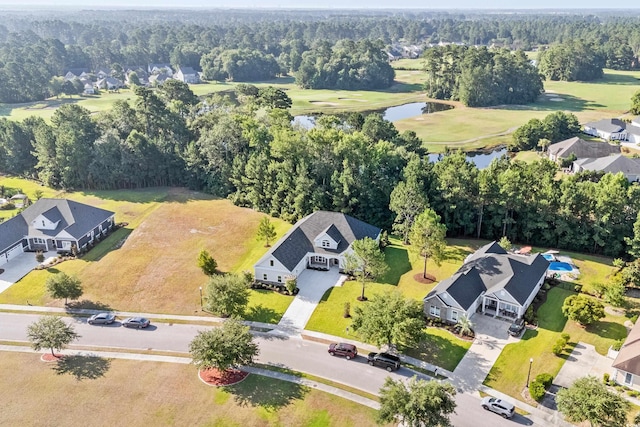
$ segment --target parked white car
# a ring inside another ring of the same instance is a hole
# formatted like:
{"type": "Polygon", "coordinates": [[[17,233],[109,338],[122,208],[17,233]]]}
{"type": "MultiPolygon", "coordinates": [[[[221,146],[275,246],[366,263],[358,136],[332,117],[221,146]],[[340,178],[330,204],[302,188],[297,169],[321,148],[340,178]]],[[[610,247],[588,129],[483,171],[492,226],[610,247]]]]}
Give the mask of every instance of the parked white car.
{"type": "Polygon", "coordinates": [[[505,419],[510,418],[513,416],[515,410],[515,406],[507,401],[492,397],[486,397],[482,400],[481,404],[484,409],[494,412],[500,415],[505,419]]]}

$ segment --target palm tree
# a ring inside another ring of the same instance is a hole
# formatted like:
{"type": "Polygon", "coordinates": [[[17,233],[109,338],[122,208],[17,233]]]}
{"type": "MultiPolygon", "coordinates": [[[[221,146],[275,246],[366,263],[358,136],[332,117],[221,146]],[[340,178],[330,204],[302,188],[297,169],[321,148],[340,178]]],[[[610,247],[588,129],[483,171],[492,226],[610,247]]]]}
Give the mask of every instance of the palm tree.
{"type": "Polygon", "coordinates": [[[471,335],[472,331],[473,324],[465,314],[458,319],[458,323],[457,325],[459,329],[459,332],[460,336],[469,335],[471,335]]]}

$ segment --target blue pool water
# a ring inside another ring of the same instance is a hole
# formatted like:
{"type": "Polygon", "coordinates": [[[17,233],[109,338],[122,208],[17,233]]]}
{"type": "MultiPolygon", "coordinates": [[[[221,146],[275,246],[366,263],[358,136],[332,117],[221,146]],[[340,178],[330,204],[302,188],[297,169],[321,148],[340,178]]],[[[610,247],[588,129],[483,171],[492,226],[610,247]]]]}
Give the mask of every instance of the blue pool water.
{"type": "Polygon", "coordinates": [[[569,272],[573,271],[573,268],[571,264],[564,262],[553,261],[552,263],[551,261],[548,270],[550,271],[569,272]]]}
{"type": "Polygon", "coordinates": [[[555,261],[555,258],[553,254],[542,254],[542,255],[546,260],[551,261],[555,261]]]}

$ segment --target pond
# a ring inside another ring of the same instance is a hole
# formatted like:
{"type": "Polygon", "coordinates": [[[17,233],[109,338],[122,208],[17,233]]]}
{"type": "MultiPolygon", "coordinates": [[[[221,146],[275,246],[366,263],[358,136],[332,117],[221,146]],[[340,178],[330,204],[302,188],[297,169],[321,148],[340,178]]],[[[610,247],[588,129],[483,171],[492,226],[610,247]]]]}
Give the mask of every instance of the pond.
{"type": "MultiPolygon", "coordinates": [[[[393,122],[421,115],[422,114],[428,114],[453,109],[454,107],[448,104],[437,102],[417,102],[391,107],[381,110],[366,111],[362,113],[365,115],[375,112],[381,113],[384,119],[393,122]]],[[[315,126],[315,115],[299,115],[294,117],[293,122],[299,124],[304,128],[309,129],[315,126]]]]}
{"type": "MultiPolygon", "coordinates": [[[[500,157],[507,154],[508,152],[506,148],[499,148],[495,150],[488,152],[466,152],[466,159],[474,163],[478,169],[483,169],[489,166],[492,160],[500,157]]],[[[440,160],[442,154],[429,154],[428,156],[430,162],[436,162],[440,160]]]]}

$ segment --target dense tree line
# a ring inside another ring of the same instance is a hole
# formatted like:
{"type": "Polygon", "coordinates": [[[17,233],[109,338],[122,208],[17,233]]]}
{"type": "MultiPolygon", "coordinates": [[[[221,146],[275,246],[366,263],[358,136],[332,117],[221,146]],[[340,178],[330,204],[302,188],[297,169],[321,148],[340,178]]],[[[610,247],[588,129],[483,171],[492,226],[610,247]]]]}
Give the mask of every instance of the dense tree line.
{"type": "Polygon", "coordinates": [[[387,88],[392,84],[395,76],[394,70],[389,64],[382,42],[375,42],[366,39],[355,42],[350,40],[341,40],[332,47],[327,43],[319,43],[315,48],[303,53],[301,63],[296,72],[296,83],[303,88],[321,89],[332,88],[351,90],[387,88]]]}
{"type": "MultiPolygon", "coordinates": [[[[558,166],[547,160],[525,163],[501,157],[481,171],[460,152],[449,152],[437,163],[429,163],[419,140],[412,132],[400,133],[378,114],[341,119],[330,116],[320,117],[315,128],[308,130],[292,125],[289,112],[266,101],[273,96],[286,107],[286,99],[275,91],[265,90],[256,94],[248,84],[234,102],[229,96],[215,95],[200,104],[186,85],[175,82],[157,89],[138,88],[134,101],[120,101],[113,110],[94,116],[78,105],[65,105],[55,112],[50,124],[31,118],[19,123],[0,119],[0,171],[38,178],[51,186],[65,188],[109,189],[169,185],[184,185],[231,199],[234,203],[294,221],[318,209],[344,212],[390,230],[392,222],[416,220],[416,213],[428,206],[440,216],[450,237],[469,236],[496,239],[506,235],[511,241],[619,256],[628,249],[624,238],[634,236],[633,225],[640,209],[640,186],[630,185],[623,175],[575,175],[557,179],[558,166]]],[[[550,116],[548,129],[556,129],[551,123],[566,123],[559,131],[571,126],[571,117],[550,116]]]]}
{"type": "MultiPolygon", "coordinates": [[[[97,69],[101,67],[119,69],[155,63],[170,63],[206,71],[211,78],[229,78],[246,81],[282,73],[295,74],[301,66],[303,54],[320,58],[331,57],[322,47],[326,42],[332,47],[341,40],[379,40],[385,47],[400,41],[416,44],[445,42],[472,45],[493,45],[529,49],[537,46],[579,40],[596,46],[605,66],[617,69],[629,69],[637,66],[640,52],[640,17],[627,14],[623,17],[602,12],[598,16],[544,15],[526,14],[508,15],[474,13],[361,11],[260,11],[216,10],[212,11],[100,11],[56,12],[4,13],[0,20],[0,102],[25,102],[55,95],[49,85],[52,78],[71,68],[97,69]],[[258,71],[258,67],[266,67],[266,71],[258,71]]],[[[304,76],[315,76],[321,83],[353,81],[354,76],[376,80],[361,87],[372,87],[389,79],[389,68],[376,66],[377,58],[362,68],[356,68],[363,58],[360,54],[338,59],[338,64],[327,63],[328,71],[312,70],[317,64],[306,64],[301,77],[302,84],[314,87],[304,76]]],[[[487,79],[485,63],[467,76],[471,81],[487,79]]]]}
{"type": "Polygon", "coordinates": [[[544,150],[549,144],[559,142],[577,135],[581,132],[581,127],[576,116],[570,113],[559,111],[550,114],[542,120],[535,118],[530,120],[515,131],[512,136],[512,140],[508,145],[510,151],[522,151],[540,148],[544,150]]]}
{"type": "Polygon", "coordinates": [[[424,69],[427,74],[425,85],[427,96],[439,99],[458,100],[469,106],[475,107],[505,104],[525,104],[535,101],[543,89],[541,77],[522,51],[512,52],[507,49],[492,49],[453,45],[428,49],[424,55],[424,69]]]}
{"type": "MultiPolygon", "coordinates": [[[[607,61],[606,54],[594,44],[577,40],[553,46],[548,49],[541,51],[538,56],[538,67],[541,73],[549,80],[576,81],[589,81],[601,78],[603,75],[603,68],[607,62],[615,66],[617,63],[616,59],[607,61]]],[[[631,63],[633,56],[627,59],[627,63],[631,63]]],[[[626,69],[620,66],[615,67],[619,69],[626,69]]]]}

